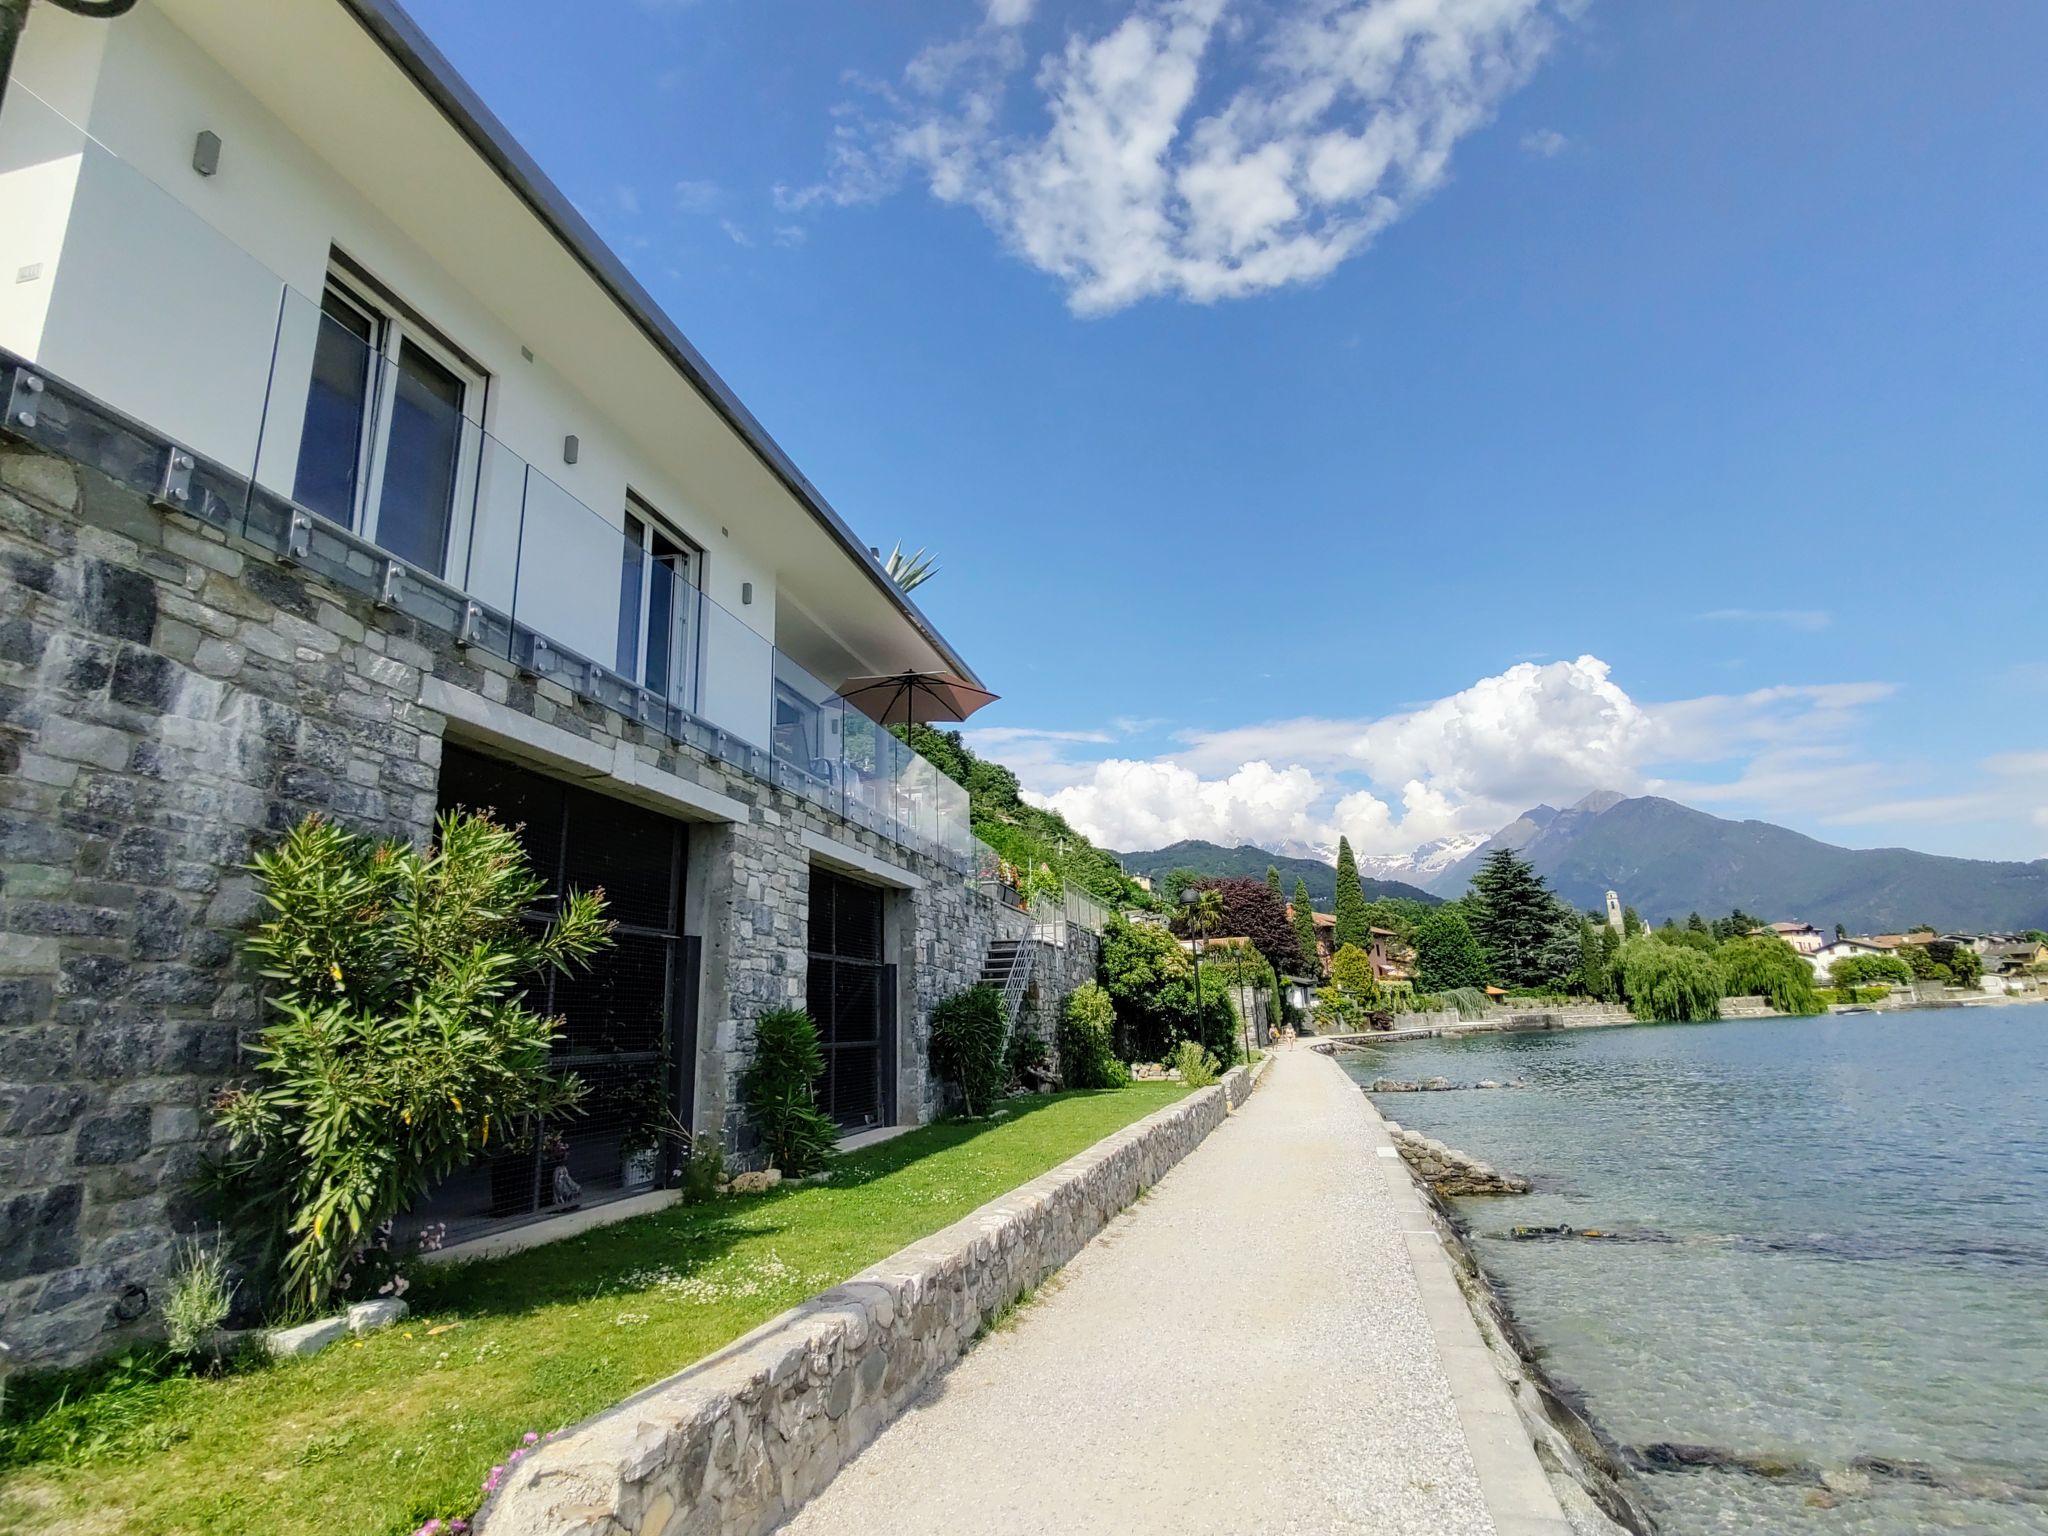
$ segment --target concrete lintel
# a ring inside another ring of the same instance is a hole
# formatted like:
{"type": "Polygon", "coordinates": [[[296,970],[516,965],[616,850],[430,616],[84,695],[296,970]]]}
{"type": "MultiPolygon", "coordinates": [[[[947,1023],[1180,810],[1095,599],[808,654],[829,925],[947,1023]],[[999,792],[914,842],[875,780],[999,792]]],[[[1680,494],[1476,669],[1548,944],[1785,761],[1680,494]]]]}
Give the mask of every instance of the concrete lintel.
{"type": "Polygon", "coordinates": [[[421,704],[448,717],[456,739],[481,742],[543,769],[601,783],[597,787],[660,810],[695,820],[746,822],[751,814],[743,802],[642,761],[628,742],[596,743],[440,678],[427,677],[422,688],[421,704]]]}
{"type": "Polygon", "coordinates": [[[890,863],[855,845],[832,838],[826,834],[806,829],[801,834],[802,844],[819,861],[865,877],[877,883],[904,890],[919,890],[925,883],[923,877],[897,865],[890,863]]]}

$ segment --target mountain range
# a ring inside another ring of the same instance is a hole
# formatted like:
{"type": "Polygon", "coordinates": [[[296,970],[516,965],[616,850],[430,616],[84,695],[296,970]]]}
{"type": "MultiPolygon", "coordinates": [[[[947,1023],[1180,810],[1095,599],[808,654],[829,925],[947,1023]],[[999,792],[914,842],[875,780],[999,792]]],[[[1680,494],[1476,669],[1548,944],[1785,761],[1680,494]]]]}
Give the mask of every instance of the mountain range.
{"type": "MultiPolygon", "coordinates": [[[[1291,898],[1296,878],[1306,881],[1312,906],[1329,911],[1334,904],[1335,868],[1329,860],[1270,851],[1247,844],[1232,848],[1201,840],[1186,840],[1155,850],[1114,855],[1129,874],[1146,876],[1156,882],[1175,869],[1188,869],[1207,876],[1263,878],[1269,865],[1280,869],[1283,891],[1291,898]]],[[[1361,884],[1368,898],[1399,897],[1434,904],[1441,900],[1413,884],[1368,877],[1361,873],[1361,884]]]]}
{"type": "MultiPolygon", "coordinates": [[[[1739,908],[1766,920],[1804,921],[1829,930],[1838,922],[1853,932],[1893,932],[1925,924],[1942,930],[2003,931],[2048,928],[2048,858],[2029,862],[1962,859],[1899,848],[1847,850],[1767,822],[1726,820],[1661,797],[1599,791],[1565,809],[1537,804],[1487,839],[1446,839],[1397,858],[1360,859],[1368,895],[1390,886],[1388,875],[1403,874],[1409,884],[1386,894],[1409,894],[1417,887],[1440,900],[1461,895],[1488,852],[1504,846],[1519,851],[1559,895],[1577,908],[1599,910],[1610,888],[1652,924],[1698,912],[1711,918],[1739,908]]],[[[1226,872],[1263,874],[1267,862],[1279,863],[1290,890],[1293,864],[1320,869],[1323,881],[1309,880],[1319,906],[1334,887],[1334,871],[1325,860],[1283,859],[1253,847],[1224,850],[1208,843],[1184,843],[1156,853],[1120,855],[1127,867],[1200,867],[1174,850],[1216,850],[1236,866],[1226,872]]]]}

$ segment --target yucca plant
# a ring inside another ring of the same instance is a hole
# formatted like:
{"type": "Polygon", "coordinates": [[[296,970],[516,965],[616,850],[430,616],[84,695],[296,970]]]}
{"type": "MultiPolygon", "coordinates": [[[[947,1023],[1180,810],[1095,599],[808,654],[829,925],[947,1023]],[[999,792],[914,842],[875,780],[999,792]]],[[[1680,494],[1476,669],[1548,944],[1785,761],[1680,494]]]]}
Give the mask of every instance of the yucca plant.
{"type": "Polygon", "coordinates": [[[303,821],[253,864],[272,914],[245,942],[268,986],[269,1022],[246,1050],[254,1071],[215,1104],[229,1147],[208,1174],[229,1215],[250,1230],[275,1303],[288,1313],[320,1308],[344,1290],[349,1271],[391,1221],[435,1182],[534,1123],[572,1110],[584,1091],[577,1078],[552,1070],[549,1053],[559,1024],[528,1007],[524,989],[533,976],[585,963],[610,941],[602,891],[571,892],[545,926],[521,921],[545,896],[512,831],[484,815],[456,812],[441,817],[432,847],[373,841],[316,816],[303,821]]]}

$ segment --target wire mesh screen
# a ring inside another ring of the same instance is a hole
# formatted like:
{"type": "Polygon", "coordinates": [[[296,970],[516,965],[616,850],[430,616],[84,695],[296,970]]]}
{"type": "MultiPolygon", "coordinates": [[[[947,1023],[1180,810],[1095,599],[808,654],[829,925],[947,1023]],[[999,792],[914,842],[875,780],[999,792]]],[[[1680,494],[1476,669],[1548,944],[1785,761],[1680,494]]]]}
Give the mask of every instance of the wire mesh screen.
{"type": "Polygon", "coordinates": [[[820,1105],[843,1127],[856,1128],[886,1123],[890,1119],[887,998],[893,969],[883,963],[883,891],[814,867],[810,885],[810,943],[807,1004],[818,1030],[826,1067],[817,1088],[820,1105]]]}
{"type": "Polygon", "coordinates": [[[443,749],[440,807],[486,810],[513,826],[547,893],[524,921],[537,926],[549,920],[566,890],[602,887],[616,930],[586,971],[535,978],[528,1004],[560,1020],[553,1064],[581,1079],[587,1091],[576,1113],[512,1128],[502,1151],[466,1167],[427,1194],[401,1224],[399,1239],[430,1247],[651,1189],[663,1182],[662,1149],[670,1119],[685,1112],[671,1055],[685,998],[685,953],[679,932],[685,847],[682,823],[453,745],[443,749]]]}

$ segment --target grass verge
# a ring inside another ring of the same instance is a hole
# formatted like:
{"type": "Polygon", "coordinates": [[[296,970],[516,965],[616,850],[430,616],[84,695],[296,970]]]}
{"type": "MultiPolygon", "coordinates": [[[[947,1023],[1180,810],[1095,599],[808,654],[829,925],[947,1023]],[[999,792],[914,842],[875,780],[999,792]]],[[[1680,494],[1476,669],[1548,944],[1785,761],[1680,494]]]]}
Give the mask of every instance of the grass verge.
{"type": "Polygon", "coordinates": [[[325,1531],[401,1536],[431,1517],[468,1514],[485,1473],[528,1432],[571,1424],[692,1363],[792,1305],[941,1228],[1185,1093],[1179,1084],[1145,1081],[1121,1090],[1015,1098],[997,1122],[935,1124],[839,1160],[832,1182],[661,1212],[502,1259],[423,1269],[409,1297],[414,1314],[398,1327],[307,1360],[251,1367],[208,1378],[110,1366],[79,1377],[59,1402],[47,1383],[21,1394],[0,1431],[0,1531],[88,1536],[238,1536],[257,1531],[325,1531]]]}

